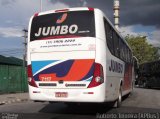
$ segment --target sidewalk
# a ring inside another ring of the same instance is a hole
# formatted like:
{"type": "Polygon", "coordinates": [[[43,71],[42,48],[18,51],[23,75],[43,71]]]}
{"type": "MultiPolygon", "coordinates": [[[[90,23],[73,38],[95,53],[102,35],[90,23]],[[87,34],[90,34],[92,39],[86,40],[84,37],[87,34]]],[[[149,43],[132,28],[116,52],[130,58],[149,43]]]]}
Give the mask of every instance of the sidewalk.
{"type": "Polygon", "coordinates": [[[0,105],[13,103],[20,102],[28,101],[29,100],[29,96],[28,92],[24,93],[19,93],[5,94],[1,94],[0,97],[0,105]]]}

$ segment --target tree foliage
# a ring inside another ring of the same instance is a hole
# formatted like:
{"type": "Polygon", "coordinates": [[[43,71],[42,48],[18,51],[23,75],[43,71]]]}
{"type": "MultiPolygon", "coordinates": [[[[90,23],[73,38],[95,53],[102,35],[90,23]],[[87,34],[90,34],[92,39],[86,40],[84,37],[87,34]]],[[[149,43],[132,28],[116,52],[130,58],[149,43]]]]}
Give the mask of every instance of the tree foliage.
{"type": "Polygon", "coordinates": [[[160,56],[158,53],[158,48],[157,48],[152,45],[148,43],[146,37],[138,36],[129,36],[129,35],[125,37],[126,40],[130,46],[133,52],[133,54],[138,60],[140,64],[147,62],[158,60],[160,56]]]}

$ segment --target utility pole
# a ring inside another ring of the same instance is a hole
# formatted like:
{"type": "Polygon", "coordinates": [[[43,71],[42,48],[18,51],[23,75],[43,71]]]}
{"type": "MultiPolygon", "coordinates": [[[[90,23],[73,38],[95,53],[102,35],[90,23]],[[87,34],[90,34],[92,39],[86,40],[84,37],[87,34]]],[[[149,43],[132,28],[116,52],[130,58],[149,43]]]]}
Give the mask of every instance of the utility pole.
{"type": "Polygon", "coordinates": [[[28,30],[26,29],[21,30],[24,32],[24,37],[23,35],[24,39],[24,51],[25,49],[23,57],[24,65],[25,67],[25,63],[27,54],[27,39],[28,35],[27,37],[28,30]]]}
{"type": "Polygon", "coordinates": [[[41,13],[43,8],[42,7],[43,2],[42,4],[42,0],[40,0],[40,11],[41,13]]]}
{"type": "Polygon", "coordinates": [[[22,74],[21,87],[21,91],[27,91],[25,89],[25,85],[24,85],[26,81],[26,63],[27,49],[27,36],[28,30],[26,29],[21,30],[24,32],[24,37],[23,35],[24,39],[24,43],[22,44],[24,44],[24,48],[23,61],[23,65],[22,74]]]}
{"type": "Polygon", "coordinates": [[[114,9],[113,7],[114,13],[114,23],[115,27],[119,32],[119,21],[120,15],[119,17],[120,5],[119,0],[114,0],[114,9]]]}

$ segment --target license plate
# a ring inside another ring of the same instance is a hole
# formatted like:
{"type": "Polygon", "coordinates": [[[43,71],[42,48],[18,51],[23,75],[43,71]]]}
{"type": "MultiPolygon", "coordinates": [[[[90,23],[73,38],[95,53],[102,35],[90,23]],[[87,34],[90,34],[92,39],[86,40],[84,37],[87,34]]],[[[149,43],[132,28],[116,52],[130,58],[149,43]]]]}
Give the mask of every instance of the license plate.
{"type": "Polygon", "coordinates": [[[64,98],[68,97],[68,93],[66,92],[56,92],[55,95],[55,97],[60,97],[64,98]]]}

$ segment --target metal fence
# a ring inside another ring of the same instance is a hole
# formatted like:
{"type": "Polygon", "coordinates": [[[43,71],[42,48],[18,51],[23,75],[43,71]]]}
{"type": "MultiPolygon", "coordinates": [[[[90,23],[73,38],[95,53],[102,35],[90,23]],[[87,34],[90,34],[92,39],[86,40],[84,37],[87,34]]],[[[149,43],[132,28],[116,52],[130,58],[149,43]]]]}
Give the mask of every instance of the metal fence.
{"type": "Polygon", "coordinates": [[[0,93],[8,93],[23,92],[27,92],[28,90],[28,86],[27,79],[26,70],[23,66],[7,65],[0,65],[0,93]]]}

